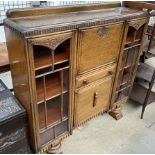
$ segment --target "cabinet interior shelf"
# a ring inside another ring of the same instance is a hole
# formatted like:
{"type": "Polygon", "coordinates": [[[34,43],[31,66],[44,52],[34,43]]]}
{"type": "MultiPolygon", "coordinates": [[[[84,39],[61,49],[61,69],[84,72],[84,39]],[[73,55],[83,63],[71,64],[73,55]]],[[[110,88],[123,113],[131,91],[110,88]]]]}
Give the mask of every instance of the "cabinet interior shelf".
{"type": "MultiPolygon", "coordinates": [[[[68,92],[67,90],[60,93],[57,93],[57,94],[55,93],[55,94],[53,93],[53,94],[51,93],[52,95],[50,95],[46,99],[47,102],[48,100],[52,99],[61,95],[61,94],[64,94],[68,92]],[[54,94],[54,95],[53,94],[54,94]]],[[[44,99],[41,99],[37,101],[37,104],[40,104],[43,103],[45,100],[44,99]]],[[[41,97],[40,98],[41,98],[41,97]]]]}
{"type": "Polygon", "coordinates": [[[138,42],[137,44],[135,44],[128,46],[124,48],[124,51],[137,47],[141,46],[140,45],[138,42]]]}
{"type": "Polygon", "coordinates": [[[48,100],[55,97],[60,95],[61,94],[66,93],[68,90],[67,85],[64,81],[63,84],[63,89],[62,91],[61,85],[61,81],[59,75],[60,77],[59,73],[56,73],[56,77],[54,74],[54,76],[52,75],[48,75],[48,77],[45,77],[45,83],[46,81],[45,88],[44,87],[43,77],[41,78],[37,78],[36,81],[37,90],[36,88],[37,94],[37,102],[38,104],[44,101],[45,99],[48,100]],[[44,98],[44,93],[47,96],[45,97],[44,98]]]}
{"type": "Polygon", "coordinates": [[[132,65],[127,65],[125,66],[121,68],[120,67],[120,72],[124,70],[126,70],[132,67],[132,65]]]}
{"type": "Polygon", "coordinates": [[[131,38],[127,38],[126,43],[125,41],[125,45],[131,46],[133,46],[129,44],[139,44],[140,40],[141,39],[132,40],[131,38]]]}
{"type": "Polygon", "coordinates": [[[42,77],[45,76],[49,75],[53,73],[59,72],[63,70],[69,69],[71,67],[67,65],[68,66],[65,66],[61,68],[59,68],[53,71],[52,69],[51,69],[47,71],[48,70],[41,72],[43,73],[39,73],[34,77],[37,79],[42,77]]]}
{"type": "Polygon", "coordinates": [[[48,52],[44,50],[45,51],[36,51],[35,57],[34,60],[35,69],[36,71],[44,68],[52,66],[51,67],[53,66],[51,65],[55,65],[69,61],[69,52],[68,50],[60,51],[61,50],[53,52],[54,53],[54,58],[52,58],[52,52],[50,51],[48,51],[48,52]]]}
{"type": "Polygon", "coordinates": [[[54,98],[49,100],[45,103],[46,102],[42,102],[42,103],[38,105],[39,119],[40,130],[41,129],[46,128],[46,129],[52,126],[54,126],[61,122],[66,118],[68,118],[68,105],[67,107],[68,103],[68,93],[67,93],[63,95],[63,100],[62,102],[61,96],[58,96],[54,98]]]}
{"type": "Polygon", "coordinates": [[[143,25],[137,30],[133,27],[129,27],[128,30],[126,41],[125,45],[126,44],[129,44],[135,42],[140,42],[141,39],[140,38],[142,37],[144,25],[143,25]]]}
{"type": "Polygon", "coordinates": [[[58,120],[52,124],[47,126],[47,128],[45,128],[45,127],[40,129],[40,133],[43,133],[52,128],[62,123],[63,122],[67,121],[68,119],[67,115],[66,117],[63,117],[62,120],[58,120]]]}

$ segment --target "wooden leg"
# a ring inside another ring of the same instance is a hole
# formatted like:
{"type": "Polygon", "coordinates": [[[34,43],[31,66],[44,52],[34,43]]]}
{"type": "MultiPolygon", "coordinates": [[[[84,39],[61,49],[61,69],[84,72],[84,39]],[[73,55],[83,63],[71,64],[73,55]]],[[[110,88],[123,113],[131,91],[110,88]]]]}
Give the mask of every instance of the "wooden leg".
{"type": "Polygon", "coordinates": [[[141,115],[141,119],[143,119],[144,111],[145,111],[146,105],[143,105],[141,115]]]}
{"type": "Polygon", "coordinates": [[[47,151],[47,153],[52,154],[62,154],[61,145],[61,141],[58,141],[50,146],[49,147],[47,151]]]}
{"type": "Polygon", "coordinates": [[[120,105],[116,105],[115,109],[108,113],[111,115],[111,116],[117,120],[121,119],[123,117],[122,110],[121,106],[120,105]]]}

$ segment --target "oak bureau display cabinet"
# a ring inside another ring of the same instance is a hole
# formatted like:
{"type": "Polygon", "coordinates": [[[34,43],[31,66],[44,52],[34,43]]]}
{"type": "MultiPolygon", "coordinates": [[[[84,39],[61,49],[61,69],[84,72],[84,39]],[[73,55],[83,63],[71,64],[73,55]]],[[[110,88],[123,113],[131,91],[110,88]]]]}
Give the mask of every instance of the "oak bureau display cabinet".
{"type": "Polygon", "coordinates": [[[64,138],[71,134],[73,129],[94,117],[104,112],[108,112],[117,119],[121,117],[121,109],[122,105],[127,99],[131,90],[138,62],[144,34],[146,31],[146,27],[149,17],[147,12],[140,9],[135,9],[128,7],[121,7],[120,3],[115,2],[113,3],[99,4],[93,5],[60,7],[10,10],[7,13],[7,17],[4,21],[7,45],[15,95],[26,109],[28,114],[30,141],[32,149],[36,152],[50,151],[58,148],[60,142],[64,138]]]}

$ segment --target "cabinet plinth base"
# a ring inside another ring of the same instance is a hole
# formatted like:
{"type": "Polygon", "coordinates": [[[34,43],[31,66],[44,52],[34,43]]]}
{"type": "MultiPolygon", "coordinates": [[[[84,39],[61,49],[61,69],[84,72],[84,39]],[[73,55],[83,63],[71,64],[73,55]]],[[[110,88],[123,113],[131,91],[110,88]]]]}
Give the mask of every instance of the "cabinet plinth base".
{"type": "Polygon", "coordinates": [[[61,141],[58,141],[58,142],[50,145],[47,150],[47,153],[52,154],[62,154],[61,145],[61,141]]]}
{"type": "Polygon", "coordinates": [[[122,110],[121,106],[119,106],[117,105],[114,110],[113,110],[108,113],[114,118],[117,120],[121,119],[123,117],[122,110]]]}

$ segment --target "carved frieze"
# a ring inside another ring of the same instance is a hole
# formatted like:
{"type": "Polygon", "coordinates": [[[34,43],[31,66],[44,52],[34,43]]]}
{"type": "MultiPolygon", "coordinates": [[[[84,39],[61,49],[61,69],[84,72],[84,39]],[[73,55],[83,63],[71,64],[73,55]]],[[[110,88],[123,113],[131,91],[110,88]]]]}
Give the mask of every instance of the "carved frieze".
{"type": "Polygon", "coordinates": [[[144,24],[146,23],[146,21],[142,21],[140,22],[133,22],[129,23],[129,27],[130,26],[137,30],[144,24]]]}
{"type": "Polygon", "coordinates": [[[61,35],[54,38],[55,37],[49,37],[41,39],[40,38],[38,39],[30,40],[30,43],[34,45],[38,45],[47,47],[53,50],[55,50],[61,43],[70,38],[71,38],[70,34],[69,36],[64,35],[66,36],[61,36],[61,35]]]}
{"type": "Polygon", "coordinates": [[[104,27],[99,28],[97,31],[97,33],[100,37],[105,38],[108,34],[109,28],[108,28],[104,26],[104,27]]]}

